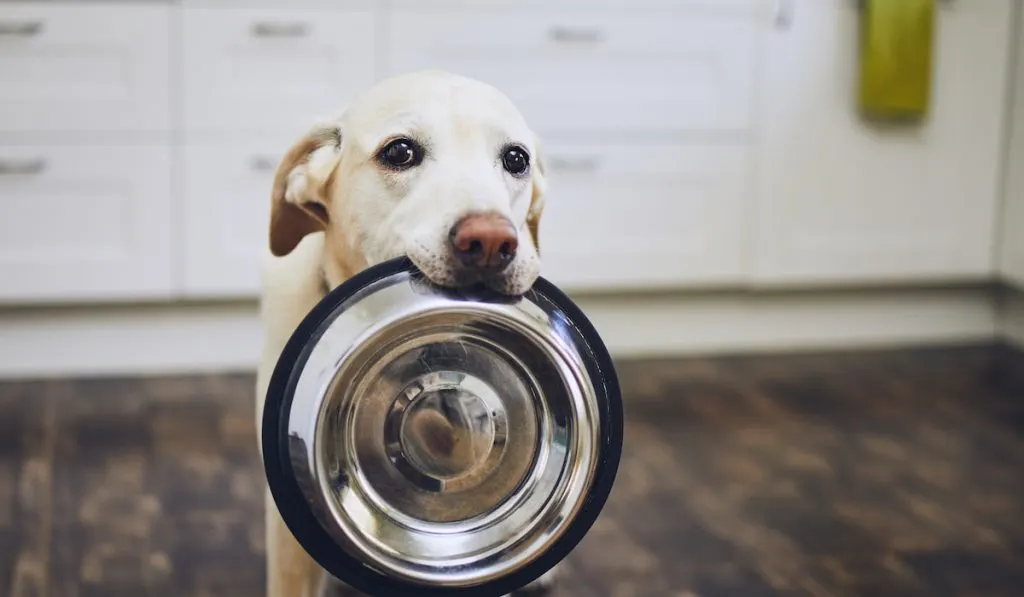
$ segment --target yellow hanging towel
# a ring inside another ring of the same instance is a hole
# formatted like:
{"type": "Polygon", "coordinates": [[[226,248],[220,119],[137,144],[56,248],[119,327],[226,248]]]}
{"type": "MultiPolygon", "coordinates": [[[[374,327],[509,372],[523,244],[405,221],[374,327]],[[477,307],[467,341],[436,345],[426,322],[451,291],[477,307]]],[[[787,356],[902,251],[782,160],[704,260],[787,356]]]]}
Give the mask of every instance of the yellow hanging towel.
{"type": "Polygon", "coordinates": [[[861,29],[859,98],[860,110],[867,117],[880,120],[921,120],[927,115],[930,104],[933,52],[933,40],[935,33],[935,0],[861,0],[861,29]]]}

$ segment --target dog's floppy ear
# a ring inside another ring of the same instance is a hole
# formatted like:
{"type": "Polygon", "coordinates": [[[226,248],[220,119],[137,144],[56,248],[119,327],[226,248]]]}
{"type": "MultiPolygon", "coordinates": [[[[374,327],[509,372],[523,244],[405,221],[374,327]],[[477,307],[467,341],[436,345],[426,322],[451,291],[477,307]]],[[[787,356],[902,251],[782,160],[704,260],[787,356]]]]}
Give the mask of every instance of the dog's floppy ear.
{"type": "Polygon", "coordinates": [[[526,223],[536,249],[539,254],[539,225],[544,206],[544,196],[547,189],[546,166],[542,153],[539,140],[535,140],[535,154],[532,161],[533,165],[532,172],[532,193],[530,206],[527,214],[526,223]]]}
{"type": "Polygon", "coordinates": [[[289,254],[306,235],[325,229],[328,224],[328,193],[331,180],[339,162],[341,145],[341,131],[336,123],[325,123],[314,127],[293,145],[281,160],[275,173],[272,189],[269,234],[269,243],[272,254],[279,257],[289,254]]]}

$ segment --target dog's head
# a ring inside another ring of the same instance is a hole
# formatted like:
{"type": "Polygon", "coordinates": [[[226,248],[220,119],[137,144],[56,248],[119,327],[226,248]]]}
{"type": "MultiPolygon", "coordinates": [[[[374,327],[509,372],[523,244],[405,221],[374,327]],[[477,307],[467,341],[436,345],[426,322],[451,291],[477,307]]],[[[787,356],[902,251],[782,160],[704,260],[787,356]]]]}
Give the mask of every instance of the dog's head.
{"type": "Polygon", "coordinates": [[[481,283],[506,294],[524,293],[539,275],[538,225],[543,207],[544,175],[537,139],[511,101],[493,87],[474,80],[444,72],[426,71],[402,75],[381,81],[357,98],[339,117],[314,128],[290,148],[277,169],[273,186],[270,228],[270,251],[278,257],[290,253],[306,234],[323,230],[330,268],[335,268],[338,278],[353,275],[364,267],[406,254],[431,281],[449,288],[481,283]]]}

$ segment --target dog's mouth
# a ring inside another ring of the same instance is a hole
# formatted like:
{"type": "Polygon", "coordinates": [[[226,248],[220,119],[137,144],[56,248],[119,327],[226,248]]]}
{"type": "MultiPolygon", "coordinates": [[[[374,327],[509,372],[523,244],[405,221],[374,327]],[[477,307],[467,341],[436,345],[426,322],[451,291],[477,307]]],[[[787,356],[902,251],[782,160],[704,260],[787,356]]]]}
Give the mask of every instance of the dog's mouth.
{"type": "Polygon", "coordinates": [[[465,267],[454,259],[440,258],[427,250],[418,255],[416,251],[411,251],[406,254],[426,280],[437,286],[459,292],[460,294],[475,293],[482,295],[495,293],[508,297],[515,297],[523,295],[531,288],[537,276],[529,271],[534,268],[524,267],[519,260],[514,260],[506,267],[499,271],[484,271],[465,267]]]}
{"type": "Polygon", "coordinates": [[[506,270],[501,272],[485,273],[462,269],[455,267],[427,270],[417,265],[425,278],[435,285],[464,293],[498,293],[506,295],[520,295],[526,290],[517,290],[510,280],[511,273],[506,270]]]}

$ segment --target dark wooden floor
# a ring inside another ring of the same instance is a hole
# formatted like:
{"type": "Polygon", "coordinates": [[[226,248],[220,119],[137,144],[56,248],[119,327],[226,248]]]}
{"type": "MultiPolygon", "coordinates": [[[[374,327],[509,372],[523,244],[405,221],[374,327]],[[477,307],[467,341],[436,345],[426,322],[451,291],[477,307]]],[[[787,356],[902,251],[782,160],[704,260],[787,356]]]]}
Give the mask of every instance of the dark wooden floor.
{"type": "MultiPolygon", "coordinates": [[[[628,407],[627,446],[618,483],[604,515],[567,563],[568,575],[556,594],[561,597],[872,596],[1024,596],[1024,355],[996,347],[979,348],[837,355],[782,356],[620,364],[628,407]]],[[[0,384],[0,594],[15,597],[259,597],[263,586],[262,482],[253,429],[252,380],[248,375],[134,380],[53,381],[0,384]]]]}

